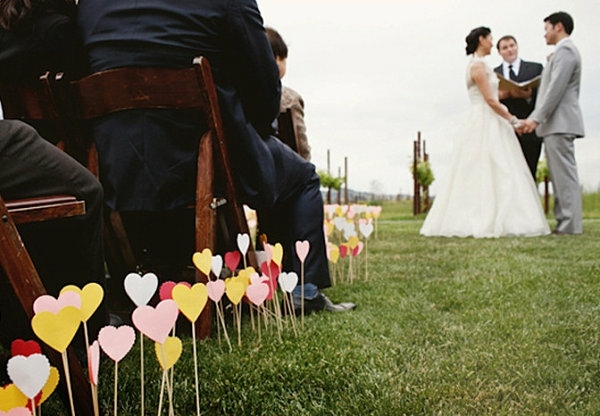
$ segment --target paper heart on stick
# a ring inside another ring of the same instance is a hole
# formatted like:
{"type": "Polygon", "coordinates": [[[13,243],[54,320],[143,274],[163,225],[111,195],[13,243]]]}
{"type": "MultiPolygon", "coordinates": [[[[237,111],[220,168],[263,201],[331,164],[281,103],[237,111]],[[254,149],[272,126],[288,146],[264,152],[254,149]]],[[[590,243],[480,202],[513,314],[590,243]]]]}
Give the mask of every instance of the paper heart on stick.
{"type": "Polygon", "coordinates": [[[240,251],[245,256],[247,252],[250,244],[250,239],[249,235],[245,233],[243,234],[238,233],[237,236],[237,244],[240,251]]]}
{"type": "Polygon", "coordinates": [[[172,291],[173,300],[177,303],[179,309],[190,322],[195,322],[204,308],[208,300],[208,294],[207,287],[202,283],[196,283],[191,288],[184,285],[179,284],[174,287],[172,291]]]}
{"type": "Polygon", "coordinates": [[[25,341],[21,339],[15,339],[11,344],[11,356],[22,355],[26,357],[33,354],[42,354],[41,346],[36,341],[32,340],[25,341]]]}
{"type": "Polygon", "coordinates": [[[357,245],[351,252],[352,256],[355,257],[361,253],[364,246],[364,243],[360,241],[359,241],[357,245]]]}
{"type": "Polygon", "coordinates": [[[276,243],[276,244],[272,246],[272,261],[280,267],[281,267],[283,255],[283,248],[281,244],[280,243],[276,243]]]}
{"type": "Polygon", "coordinates": [[[272,279],[277,279],[278,276],[280,272],[280,270],[279,266],[272,261],[267,263],[265,262],[261,264],[261,270],[264,275],[272,279]]]}
{"type": "Polygon", "coordinates": [[[64,352],[74,337],[81,322],[81,311],[73,306],[68,306],[63,308],[56,314],[49,312],[41,312],[37,314],[32,318],[31,325],[34,332],[42,341],[60,353],[64,352]]]}
{"type": "Polygon", "coordinates": [[[18,387],[21,392],[30,399],[33,399],[42,389],[46,383],[50,374],[50,364],[46,356],[39,354],[33,354],[27,357],[23,356],[15,356],[8,360],[7,367],[7,372],[14,385],[18,387]]]}
{"type": "Polygon", "coordinates": [[[340,216],[333,218],[333,223],[335,227],[338,231],[342,231],[345,228],[347,221],[345,217],[338,217],[340,216]]]}
{"type": "Polygon", "coordinates": [[[158,361],[160,365],[163,370],[167,370],[174,366],[180,357],[182,352],[182,343],[180,339],[176,337],[169,337],[165,339],[164,343],[155,343],[155,351],[158,361]],[[163,347],[164,349],[164,357],[163,354],[163,347]]]}
{"type": "Polygon", "coordinates": [[[26,407],[15,407],[8,411],[9,412],[0,411],[0,416],[31,416],[31,414],[30,410],[26,407]]]}
{"type": "Polygon", "coordinates": [[[246,296],[251,302],[257,306],[260,306],[266,299],[269,294],[269,288],[267,284],[263,283],[255,283],[248,286],[246,290],[246,296]]]}
{"type": "Polygon", "coordinates": [[[103,299],[104,291],[102,287],[97,283],[89,283],[81,289],[74,285],[65,286],[60,292],[60,295],[68,291],[72,291],[78,293],[81,297],[81,321],[87,322],[99,306],[103,299]]]}
{"type": "Polygon", "coordinates": [[[0,411],[8,411],[14,408],[18,408],[26,406],[28,402],[28,398],[22,393],[16,385],[12,384],[5,385],[7,386],[0,387],[0,411]]]}
{"type": "Polygon", "coordinates": [[[237,276],[239,277],[230,278],[225,281],[226,293],[225,291],[227,297],[234,305],[238,305],[245,293],[247,286],[247,278],[244,276],[237,276]]]}
{"type": "Polygon", "coordinates": [[[353,250],[358,246],[359,241],[360,241],[358,237],[354,236],[353,236],[348,239],[348,245],[352,251],[353,250]]]}
{"type": "Polygon", "coordinates": [[[92,344],[89,349],[88,358],[88,372],[91,383],[96,386],[98,385],[99,366],[100,358],[100,348],[98,340],[95,340],[92,344]]]}
{"type": "Polygon", "coordinates": [[[225,292],[225,282],[219,279],[214,281],[210,281],[206,283],[207,292],[208,296],[212,301],[216,303],[220,301],[222,297],[225,292]]]}
{"type": "Polygon", "coordinates": [[[334,228],[334,224],[330,221],[328,221],[324,223],[324,231],[326,236],[330,236],[333,232],[334,228]]]}
{"type": "Polygon", "coordinates": [[[331,244],[328,248],[327,254],[330,261],[335,264],[338,262],[340,256],[340,252],[339,248],[335,245],[331,244]]]}
{"type": "Polygon", "coordinates": [[[163,343],[172,329],[176,322],[179,310],[176,302],[171,299],[166,299],[158,303],[156,308],[146,305],[137,307],[132,314],[132,321],[136,328],[150,339],[156,342],[163,343]]]}
{"type": "Polygon", "coordinates": [[[158,287],[158,278],[156,274],[152,273],[147,273],[143,275],[136,273],[129,273],[125,278],[124,283],[124,287],[127,294],[136,306],[146,305],[155,293],[158,287]]]}
{"type": "Polygon", "coordinates": [[[211,270],[212,260],[212,253],[210,249],[206,248],[201,252],[197,252],[192,255],[192,260],[197,269],[201,272],[206,276],[209,276],[211,270]]]}
{"type": "Polygon", "coordinates": [[[211,270],[215,277],[218,278],[220,277],[223,265],[223,258],[219,255],[214,255],[216,256],[212,256],[211,265],[211,270]]]}
{"type": "Polygon", "coordinates": [[[349,248],[347,244],[340,244],[339,249],[338,247],[340,257],[343,258],[345,258],[348,254],[348,252],[349,248]]]}
{"type": "MultiPolygon", "coordinates": [[[[60,378],[60,373],[56,367],[50,367],[50,373],[47,381],[40,393],[36,398],[35,402],[38,407],[47,400],[55,390],[58,385],[60,378]]],[[[29,401],[28,406],[29,408],[30,403],[29,401]]]]}
{"type": "Polygon", "coordinates": [[[225,254],[224,260],[227,267],[234,273],[238,266],[241,259],[241,253],[238,251],[230,251],[225,254]]]}
{"type": "Polygon", "coordinates": [[[110,326],[111,325],[103,327],[99,332],[98,337],[99,344],[102,349],[113,361],[118,362],[124,358],[134,345],[135,339],[135,331],[131,326],[123,325],[118,327],[110,326]]]}
{"type": "Polygon", "coordinates": [[[310,242],[306,240],[302,241],[296,241],[295,245],[296,251],[296,253],[301,263],[303,263],[305,260],[307,256],[310,249],[310,242]]]}
{"type": "Polygon", "coordinates": [[[33,307],[34,313],[37,313],[45,311],[56,313],[65,306],[73,306],[79,309],[81,308],[82,302],[81,296],[76,291],[66,291],[68,292],[61,293],[57,299],[50,295],[43,295],[38,297],[34,302],[33,307]]]}
{"type": "Polygon", "coordinates": [[[370,221],[369,223],[363,223],[359,224],[359,230],[362,235],[366,238],[368,238],[372,233],[374,229],[373,225],[370,221]]]}
{"type": "Polygon", "coordinates": [[[298,277],[296,273],[292,271],[287,273],[284,272],[280,273],[278,280],[280,288],[285,292],[291,293],[297,285],[298,281],[298,277]]]}

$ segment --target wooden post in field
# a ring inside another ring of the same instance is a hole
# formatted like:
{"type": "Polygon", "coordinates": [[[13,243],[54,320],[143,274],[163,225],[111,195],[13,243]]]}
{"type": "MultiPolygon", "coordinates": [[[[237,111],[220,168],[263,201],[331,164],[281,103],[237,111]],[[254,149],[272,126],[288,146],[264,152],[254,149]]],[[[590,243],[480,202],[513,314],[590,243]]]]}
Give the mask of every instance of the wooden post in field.
{"type": "MultiPolygon", "coordinates": [[[[340,205],[341,205],[341,197],[342,187],[340,183],[340,187],[337,191],[337,204],[340,205]]],[[[338,178],[342,177],[341,176],[341,167],[338,167],[338,178]]]]}
{"type": "MultiPolygon", "coordinates": [[[[330,151],[328,148],[327,153],[327,174],[330,175],[330,151]]],[[[327,204],[331,204],[331,187],[328,187],[327,194],[327,204]]]]}
{"type": "Polygon", "coordinates": [[[413,215],[417,215],[421,212],[420,201],[420,186],[418,180],[417,173],[417,167],[420,157],[421,148],[420,150],[421,140],[421,134],[422,133],[418,132],[417,140],[413,142],[413,181],[414,185],[413,196],[413,215]]]}
{"type": "Polygon", "coordinates": [[[547,174],[544,178],[544,210],[545,214],[548,214],[549,210],[549,180],[547,174]]]}
{"type": "MultiPolygon", "coordinates": [[[[428,212],[430,207],[430,202],[428,186],[423,186],[424,206],[424,210],[421,212],[428,212]]],[[[424,139],[423,142],[423,146],[422,144],[423,152],[423,160],[424,162],[428,162],[428,154],[426,151],[426,144],[424,139]]]]}

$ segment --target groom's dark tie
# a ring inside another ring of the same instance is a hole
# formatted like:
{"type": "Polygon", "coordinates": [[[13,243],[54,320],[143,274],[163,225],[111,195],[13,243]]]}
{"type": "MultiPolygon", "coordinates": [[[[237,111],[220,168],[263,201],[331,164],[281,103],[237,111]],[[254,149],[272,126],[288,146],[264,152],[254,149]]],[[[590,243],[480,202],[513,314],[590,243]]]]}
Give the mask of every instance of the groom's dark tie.
{"type": "Polygon", "coordinates": [[[511,64],[507,67],[509,67],[509,76],[511,80],[515,80],[516,82],[517,77],[514,71],[513,70],[513,65],[511,64]]]}

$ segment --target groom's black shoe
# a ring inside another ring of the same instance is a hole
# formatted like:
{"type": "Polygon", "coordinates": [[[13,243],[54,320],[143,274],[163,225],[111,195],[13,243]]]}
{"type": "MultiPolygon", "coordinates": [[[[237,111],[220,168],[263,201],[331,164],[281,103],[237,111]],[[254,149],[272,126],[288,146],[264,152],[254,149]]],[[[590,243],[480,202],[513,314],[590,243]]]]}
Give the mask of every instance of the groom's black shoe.
{"type": "MultiPolygon", "coordinates": [[[[342,312],[355,309],[356,307],[355,303],[346,302],[335,304],[324,294],[320,290],[315,297],[311,299],[304,299],[304,314],[307,315],[313,312],[318,312],[324,310],[331,312],[342,312]]],[[[293,299],[295,315],[300,315],[302,312],[302,304],[300,296],[294,296],[293,299]]]]}

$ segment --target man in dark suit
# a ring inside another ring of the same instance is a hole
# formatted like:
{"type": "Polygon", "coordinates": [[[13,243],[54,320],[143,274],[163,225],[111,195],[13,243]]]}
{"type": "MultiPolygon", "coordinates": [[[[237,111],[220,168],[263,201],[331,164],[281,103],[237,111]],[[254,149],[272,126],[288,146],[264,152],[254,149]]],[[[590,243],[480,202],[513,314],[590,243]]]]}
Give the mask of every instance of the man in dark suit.
{"type": "MultiPolygon", "coordinates": [[[[524,61],[518,57],[518,45],[516,39],[511,35],[507,35],[500,38],[497,44],[497,49],[503,59],[503,63],[494,69],[497,73],[501,74],[504,78],[519,82],[524,82],[532,79],[542,73],[543,67],[540,63],[524,61]]],[[[515,89],[511,90],[499,90],[499,97],[502,103],[507,106],[510,112],[520,119],[525,119],[533,110],[535,106],[536,94],[536,89],[515,89]]],[[[517,135],[524,155],[535,182],[537,165],[541,151],[542,139],[537,136],[534,132],[526,134],[517,135]]]]}
{"type": "MultiPolygon", "coordinates": [[[[145,0],[141,2],[127,2],[120,0],[80,0],[78,6],[78,23],[82,32],[92,71],[128,66],[157,66],[178,68],[189,67],[194,57],[201,55],[207,58],[212,67],[237,185],[243,201],[258,211],[261,229],[271,242],[280,242],[284,248],[284,269],[300,271],[301,266],[293,248],[297,240],[309,240],[311,249],[304,263],[306,290],[307,308],[321,310],[332,305],[319,289],[331,286],[323,234],[323,210],[319,179],[314,167],[272,136],[272,123],[279,113],[281,88],[278,69],[263,26],[263,22],[255,0],[198,2],[163,0],[145,0]]],[[[191,115],[158,110],[150,111],[137,110],[116,113],[95,124],[93,133],[99,153],[100,168],[108,205],[117,211],[133,213],[129,218],[134,218],[139,213],[169,213],[176,218],[183,207],[194,201],[195,175],[198,139],[206,128],[203,121],[191,115]]],[[[189,263],[191,252],[184,253],[189,263]]]]}

